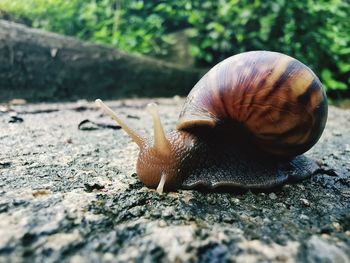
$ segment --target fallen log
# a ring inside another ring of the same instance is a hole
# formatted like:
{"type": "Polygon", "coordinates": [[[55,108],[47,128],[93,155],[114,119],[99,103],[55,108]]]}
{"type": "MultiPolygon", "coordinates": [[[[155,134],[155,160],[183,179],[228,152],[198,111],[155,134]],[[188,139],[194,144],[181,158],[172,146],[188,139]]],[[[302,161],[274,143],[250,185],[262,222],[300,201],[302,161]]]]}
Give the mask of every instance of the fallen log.
{"type": "Polygon", "coordinates": [[[112,99],[124,97],[140,97],[186,95],[203,73],[199,69],[186,68],[147,57],[124,53],[111,47],[84,42],[73,38],[27,27],[16,23],[0,20],[0,101],[5,101],[15,98],[21,98],[31,101],[57,101],[83,99],[92,99],[99,97],[106,99],[112,99]]]}

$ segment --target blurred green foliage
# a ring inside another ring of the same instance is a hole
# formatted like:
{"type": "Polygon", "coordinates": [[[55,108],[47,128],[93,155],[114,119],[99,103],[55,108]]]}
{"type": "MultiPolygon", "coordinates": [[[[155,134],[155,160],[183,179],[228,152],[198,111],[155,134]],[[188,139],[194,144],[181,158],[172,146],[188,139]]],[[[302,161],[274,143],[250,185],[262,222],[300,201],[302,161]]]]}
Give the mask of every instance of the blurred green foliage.
{"type": "Polygon", "coordinates": [[[240,52],[251,50],[270,50],[282,52],[298,59],[311,67],[320,77],[328,91],[334,91],[345,90],[350,96],[350,2],[346,0],[277,0],[273,1],[251,0],[135,0],[0,0],[0,9],[11,14],[15,17],[25,19],[33,26],[64,34],[76,36],[83,39],[97,42],[110,44],[122,50],[156,56],[166,55],[171,41],[169,33],[188,28],[192,28],[191,42],[191,51],[199,66],[206,66],[211,65],[227,57],[240,52]]]}

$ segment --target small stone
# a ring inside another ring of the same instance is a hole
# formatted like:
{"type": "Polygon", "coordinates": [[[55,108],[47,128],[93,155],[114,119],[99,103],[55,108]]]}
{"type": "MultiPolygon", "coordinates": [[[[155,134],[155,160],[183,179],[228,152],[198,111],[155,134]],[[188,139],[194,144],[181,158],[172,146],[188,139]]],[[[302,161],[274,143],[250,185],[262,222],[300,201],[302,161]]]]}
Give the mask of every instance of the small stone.
{"type": "Polygon", "coordinates": [[[143,212],[144,213],[143,209],[139,206],[135,207],[134,207],[130,209],[129,208],[129,213],[134,217],[138,217],[142,216],[143,212]]]}
{"type": "Polygon", "coordinates": [[[175,95],[173,98],[174,101],[177,102],[177,103],[181,101],[181,97],[179,95],[175,95]]]}
{"type": "Polygon", "coordinates": [[[269,198],[273,200],[277,199],[277,195],[274,193],[270,193],[269,196],[269,198]]]}
{"type": "Polygon", "coordinates": [[[187,191],[186,191],[183,196],[183,199],[186,204],[189,204],[190,202],[193,198],[193,194],[191,192],[187,191]]]}
{"type": "Polygon", "coordinates": [[[234,198],[233,197],[232,202],[236,204],[236,205],[240,203],[240,200],[238,198],[234,198]]]}
{"type": "Polygon", "coordinates": [[[302,220],[309,220],[309,217],[303,214],[302,214],[298,217],[302,220]]]}
{"type": "Polygon", "coordinates": [[[297,187],[301,190],[305,190],[305,186],[301,184],[298,184],[297,187]]]}
{"type": "Polygon", "coordinates": [[[240,221],[244,222],[248,222],[250,218],[248,215],[244,214],[240,215],[239,219],[240,217],[240,221]]]}
{"type": "Polygon", "coordinates": [[[162,217],[167,218],[169,218],[173,216],[173,212],[174,212],[172,208],[170,207],[165,208],[162,212],[162,217]]]}
{"type": "Polygon", "coordinates": [[[335,230],[338,231],[341,229],[341,225],[337,222],[333,222],[332,224],[335,230]]]}
{"type": "Polygon", "coordinates": [[[166,227],[167,225],[166,221],[162,220],[161,219],[158,223],[158,226],[161,227],[166,227]]]}
{"type": "Polygon", "coordinates": [[[264,223],[271,223],[271,220],[268,218],[266,216],[263,220],[264,223]]]}
{"type": "Polygon", "coordinates": [[[306,199],[304,198],[300,198],[301,203],[305,206],[309,207],[310,206],[310,202],[306,199]]]}

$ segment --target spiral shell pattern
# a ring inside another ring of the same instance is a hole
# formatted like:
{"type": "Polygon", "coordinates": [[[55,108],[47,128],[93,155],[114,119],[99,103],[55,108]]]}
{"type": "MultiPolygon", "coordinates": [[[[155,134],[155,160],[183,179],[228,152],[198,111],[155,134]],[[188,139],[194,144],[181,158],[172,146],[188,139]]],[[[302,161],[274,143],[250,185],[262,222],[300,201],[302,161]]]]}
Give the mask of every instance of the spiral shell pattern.
{"type": "Polygon", "coordinates": [[[180,117],[177,128],[181,130],[187,130],[200,125],[214,127],[223,122],[239,123],[250,133],[259,147],[266,152],[283,156],[292,156],[300,154],[308,150],[317,142],[323,131],[327,117],[327,99],[321,83],[312,70],[294,58],[280,53],[265,51],[252,51],[233,56],[216,65],[197,83],[188,96],[180,117]]]}

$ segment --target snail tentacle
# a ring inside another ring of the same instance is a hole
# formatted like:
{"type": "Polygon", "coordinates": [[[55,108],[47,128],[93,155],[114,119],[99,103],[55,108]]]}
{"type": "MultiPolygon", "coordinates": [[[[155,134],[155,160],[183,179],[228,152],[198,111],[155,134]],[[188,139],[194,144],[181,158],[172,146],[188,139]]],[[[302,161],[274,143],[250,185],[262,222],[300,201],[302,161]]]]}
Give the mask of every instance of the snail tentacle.
{"type": "Polygon", "coordinates": [[[149,104],[148,104],[146,109],[151,115],[153,119],[154,127],[154,147],[160,154],[164,156],[168,156],[170,154],[171,150],[169,142],[165,135],[165,134],[160,118],[158,111],[157,106],[155,103],[151,103],[149,104]]]}
{"type": "Polygon", "coordinates": [[[95,102],[98,107],[99,107],[114,120],[118,123],[121,127],[131,138],[140,148],[144,145],[145,141],[145,139],[141,136],[133,129],[118,117],[116,113],[105,104],[103,103],[101,99],[96,99],[95,102]]]}
{"type": "Polygon", "coordinates": [[[156,190],[157,190],[158,193],[161,194],[163,193],[165,183],[167,178],[166,179],[167,175],[164,173],[162,173],[161,178],[156,190]]]}

